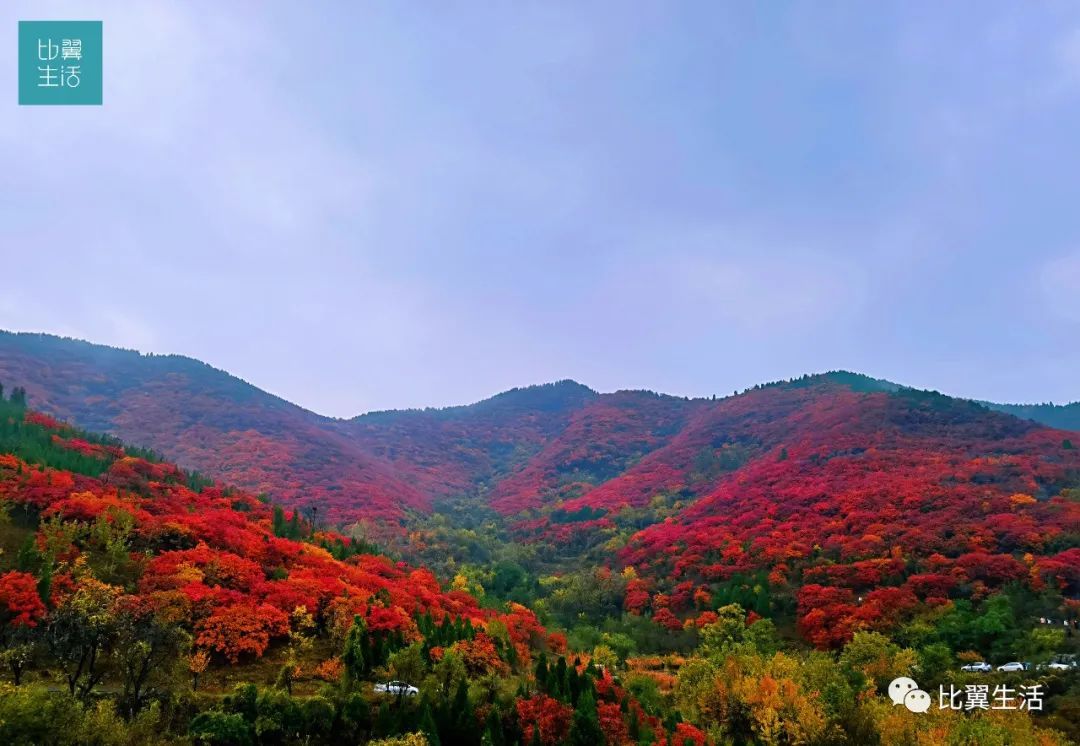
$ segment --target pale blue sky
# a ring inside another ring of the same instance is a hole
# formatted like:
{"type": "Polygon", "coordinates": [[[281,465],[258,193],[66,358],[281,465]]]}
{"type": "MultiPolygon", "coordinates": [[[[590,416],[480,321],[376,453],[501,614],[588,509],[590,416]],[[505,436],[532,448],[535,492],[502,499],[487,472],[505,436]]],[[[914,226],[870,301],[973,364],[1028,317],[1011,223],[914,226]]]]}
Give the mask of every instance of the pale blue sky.
{"type": "Polygon", "coordinates": [[[956,394],[1000,400],[1080,400],[1080,7],[1073,3],[657,2],[418,3],[364,2],[15,2],[0,7],[10,49],[0,68],[0,265],[0,328],[49,331],[137,349],[192,355],[319,412],[346,417],[370,409],[468,402],[515,385],[572,377],[601,390],[634,387],[701,396],[824,369],[845,368],[956,394]],[[104,107],[18,107],[14,49],[18,19],[104,20],[104,107]]]}

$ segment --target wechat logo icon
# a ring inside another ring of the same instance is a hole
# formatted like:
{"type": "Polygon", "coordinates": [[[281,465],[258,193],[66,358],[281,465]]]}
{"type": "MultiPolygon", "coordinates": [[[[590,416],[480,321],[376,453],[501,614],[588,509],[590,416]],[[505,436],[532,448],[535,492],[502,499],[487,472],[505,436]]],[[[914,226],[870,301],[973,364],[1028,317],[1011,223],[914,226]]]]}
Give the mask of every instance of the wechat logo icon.
{"type": "Polygon", "coordinates": [[[930,709],[931,701],[930,695],[926,691],[919,689],[918,685],[913,679],[906,677],[898,677],[891,682],[888,688],[888,695],[895,705],[904,705],[909,711],[917,713],[925,713],[930,709]]]}

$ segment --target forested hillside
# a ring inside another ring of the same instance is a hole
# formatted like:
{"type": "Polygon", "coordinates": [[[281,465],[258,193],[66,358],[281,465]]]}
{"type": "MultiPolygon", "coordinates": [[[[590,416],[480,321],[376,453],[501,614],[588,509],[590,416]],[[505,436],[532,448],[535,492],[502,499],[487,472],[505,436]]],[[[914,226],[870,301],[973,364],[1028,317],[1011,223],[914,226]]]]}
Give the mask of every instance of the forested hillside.
{"type": "Polygon", "coordinates": [[[1,335],[0,371],[16,373],[0,406],[0,494],[7,519],[0,531],[9,687],[0,698],[12,743],[48,740],[61,711],[71,734],[106,726],[133,743],[152,731],[206,743],[270,743],[391,737],[411,732],[430,743],[724,743],[899,743],[937,732],[1020,743],[1051,743],[1076,733],[1080,694],[1075,668],[1080,585],[1080,455],[1076,435],[960,400],[847,373],[810,376],[719,398],[688,399],[638,391],[599,394],[571,381],[514,390],[466,407],[371,414],[343,421],[321,418],[190,359],[146,356],[42,336],[1,335]],[[920,720],[896,716],[885,697],[888,682],[897,675],[917,675],[923,687],[1038,681],[1046,708],[1017,715],[941,712],[920,720]],[[120,433],[145,433],[158,455],[62,424],[65,413],[120,433]],[[1016,675],[963,673],[960,666],[978,660],[1058,665],[1016,675]],[[406,681],[418,694],[389,697],[371,685],[389,679],[406,681]],[[209,476],[168,463],[174,452],[209,476]]]}
{"type": "MultiPolygon", "coordinates": [[[[509,519],[593,492],[587,502],[604,511],[628,501],[636,506],[659,495],[652,486],[674,481],[696,496],[716,484],[716,477],[752,455],[750,445],[733,441],[726,433],[728,413],[742,406],[743,396],[688,399],[635,390],[603,395],[572,381],[515,389],[468,406],[421,410],[377,412],[339,421],[312,413],[198,361],[183,357],[146,355],[47,335],[0,333],[0,380],[20,382],[36,408],[82,427],[153,448],[184,467],[198,470],[307,512],[315,508],[336,525],[365,520],[376,533],[431,513],[433,502],[476,496],[509,519]]],[[[895,384],[848,373],[834,373],[787,384],[812,389],[835,385],[860,394],[896,393],[905,389],[895,384]]],[[[1074,425],[1067,408],[1037,407],[1017,408],[1017,414],[1061,426],[1074,425]]],[[[752,400],[769,408],[769,397],[752,400]]]]}
{"type": "Polygon", "coordinates": [[[316,505],[339,519],[356,518],[360,509],[366,517],[392,522],[411,509],[427,510],[430,499],[401,479],[384,463],[367,455],[356,443],[334,431],[330,422],[203,363],[179,356],[153,356],[44,335],[0,333],[0,381],[21,381],[35,407],[91,431],[107,433],[157,450],[187,468],[196,469],[257,493],[268,492],[283,503],[305,507],[316,505]]]}
{"type": "MultiPolygon", "coordinates": [[[[388,558],[361,541],[332,532],[241,490],[222,486],[111,439],[82,432],[26,407],[26,391],[18,387],[0,398],[0,658],[0,741],[13,744],[279,744],[365,742],[384,744],[605,744],[808,743],[1065,743],[1077,708],[1076,672],[1044,670],[1036,678],[1047,706],[1006,712],[935,710],[924,717],[893,709],[884,689],[896,675],[918,675],[923,683],[972,681],[953,671],[953,649],[1009,640],[1014,650],[1043,660],[1077,646],[1063,628],[1038,629],[1017,614],[1019,602],[1032,611],[1053,606],[1064,588],[1041,585],[1035,573],[996,594],[963,584],[949,586],[891,638],[856,624],[836,652],[811,652],[788,638],[773,620],[699,589],[692,596],[701,612],[675,629],[657,596],[646,610],[630,566],[617,574],[599,565],[564,580],[548,598],[526,598],[552,626],[601,615],[597,625],[564,633],[546,627],[534,611],[508,598],[516,587],[483,589],[466,573],[442,583],[432,572],[388,558]],[[680,647],[680,655],[659,655],[647,647],[661,638],[680,647]],[[601,604],[613,601],[627,610],[608,614],[601,604]]],[[[1015,674],[999,680],[1027,688],[1015,674]]],[[[496,562],[493,577],[513,571],[496,562]]]]}
{"type": "Polygon", "coordinates": [[[0,684],[0,739],[5,743],[150,743],[192,740],[201,743],[342,743],[414,732],[417,743],[599,742],[605,732],[645,734],[650,742],[667,743],[668,731],[702,741],[696,729],[646,713],[636,699],[587,659],[567,662],[565,637],[545,631],[531,610],[514,603],[482,605],[459,587],[444,588],[431,572],[380,556],[375,548],[331,532],[242,491],[220,486],[108,439],[81,432],[25,407],[26,391],[17,387],[8,398],[0,392],[0,631],[7,682],[0,684]],[[370,682],[405,679],[413,690],[379,693],[370,682]]]}
{"type": "Polygon", "coordinates": [[[986,406],[992,409],[1010,414],[1061,429],[1080,431],[1080,402],[1062,405],[1050,404],[1004,404],[984,402],[986,406]]]}

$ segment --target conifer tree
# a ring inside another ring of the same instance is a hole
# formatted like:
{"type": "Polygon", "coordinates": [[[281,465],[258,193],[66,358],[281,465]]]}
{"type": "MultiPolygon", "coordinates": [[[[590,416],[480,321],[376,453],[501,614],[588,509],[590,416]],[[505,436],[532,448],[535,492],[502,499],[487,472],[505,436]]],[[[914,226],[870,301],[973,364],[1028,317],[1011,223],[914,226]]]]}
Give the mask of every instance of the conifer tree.
{"type": "Polygon", "coordinates": [[[485,734],[486,742],[492,746],[505,746],[506,741],[504,736],[502,723],[497,713],[496,709],[493,708],[489,713],[487,720],[485,734]]]}
{"type": "Polygon", "coordinates": [[[535,677],[538,689],[542,692],[549,693],[549,673],[546,654],[541,652],[538,658],[535,671],[535,677]]]}
{"type": "Polygon", "coordinates": [[[549,677],[549,687],[551,695],[556,698],[565,699],[569,694],[570,689],[569,684],[569,673],[565,657],[560,656],[554,670],[553,675],[549,677]]]}
{"type": "Polygon", "coordinates": [[[395,735],[399,731],[398,724],[399,717],[396,710],[391,707],[389,700],[383,700],[379,708],[374,725],[375,734],[380,737],[395,735]]]}
{"type": "Polygon", "coordinates": [[[365,655],[366,639],[366,622],[357,614],[346,639],[342,656],[347,681],[351,683],[359,682],[367,671],[370,665],[365,655]]]}
{"type": "Polygon", "coordinates": [[[419,718],[417,724],[419,731],[423,733],[427,740],[428,746],[441,746],[441,741],[439,735],[438,728],[429,703],[426,699],[422,706],[419,718]]]}
{"type": "Polygon", "coordinates": [[[445,739],[448,743],[461,744],[475,743],[477,735],[472,711],[469,703],[467,682],[463,679],[459,684],[451,707],[449,729],[445,739]]]}
{"type": "Polygon", "coordinates": [[[36,546],[35,536],[32,534],[27,537],[25,541],[21,546],[16,556],[16,568],[20,571],[33,573],[37,571],[42,562],[42,557],[36,546]]]}
{"type": "Polygon", "coordinates": [[[570,746],[593,746],[604,742],[603,732],[600,726],[596,702],[591,689],[587,689],[581,695],[575,709],[573,719],[567,741],[570,746]]]}
{"type": "Polygon", "coordinates": [[[506,645],[506,653],[505,658],[512,671],[517,671],[520,661],[516,650],[516,646],[511,642],[506,645]]]}

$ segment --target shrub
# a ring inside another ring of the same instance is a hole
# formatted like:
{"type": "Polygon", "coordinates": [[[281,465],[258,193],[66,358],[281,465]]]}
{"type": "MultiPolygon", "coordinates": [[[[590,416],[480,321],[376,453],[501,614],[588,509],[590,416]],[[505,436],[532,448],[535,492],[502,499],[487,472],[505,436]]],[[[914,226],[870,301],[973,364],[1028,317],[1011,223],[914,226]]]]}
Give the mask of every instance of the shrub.
{"type": "Polygon", "coordinates": [[[251,727],[241,715],[216,711],[209,711],[198,714],[191,722],[189,728],[189,734],[197,744],[228,746],[247,746],[252,743],[251,727]]]}

